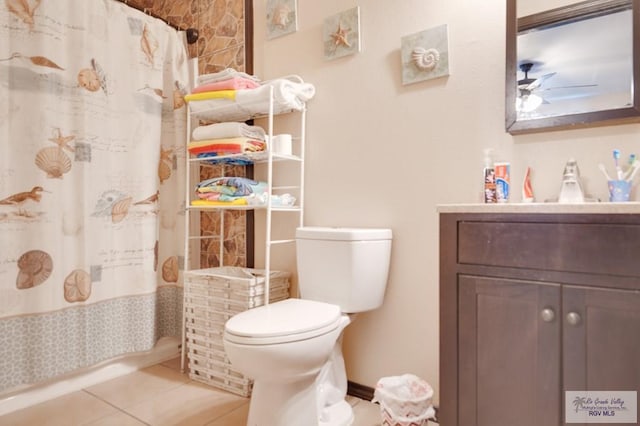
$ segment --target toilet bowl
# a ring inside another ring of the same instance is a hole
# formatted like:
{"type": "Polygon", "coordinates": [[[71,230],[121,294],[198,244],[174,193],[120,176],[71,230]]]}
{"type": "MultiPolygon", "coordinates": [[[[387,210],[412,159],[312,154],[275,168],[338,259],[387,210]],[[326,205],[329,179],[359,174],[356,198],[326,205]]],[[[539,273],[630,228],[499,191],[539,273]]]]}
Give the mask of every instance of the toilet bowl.
{"type": "Polygon", "coordinates": [[[339,306],[326,303],[300,299],[289,299],[247,311],[232,318],[226,324],[224,338],[225,350],[233,366],[254,380],[248,425],[265,426],[313,425],[346,426],[353,422],[352,408],[344,400],[346,392],[346,377],[341,351],[341,338],[343,330],[350,322],[350,317],[340,312],[339,306]]]}
{"type": "Polygon", "coordinates": [[[353,410],[346,401],[347,379],[341,347],[343,331],[356,313],[377,309],[382,303],[387,282],[391,247],[391,229],[333,228],[303,227],[296,230],[296,258],[299,280],[300,299],[288,299],[252,309],[238,314],[227,321],[223,337],[225,350],[233,368],[254,380],[247,425],[253,426],[350,426],[353,422],[353,410]]]}

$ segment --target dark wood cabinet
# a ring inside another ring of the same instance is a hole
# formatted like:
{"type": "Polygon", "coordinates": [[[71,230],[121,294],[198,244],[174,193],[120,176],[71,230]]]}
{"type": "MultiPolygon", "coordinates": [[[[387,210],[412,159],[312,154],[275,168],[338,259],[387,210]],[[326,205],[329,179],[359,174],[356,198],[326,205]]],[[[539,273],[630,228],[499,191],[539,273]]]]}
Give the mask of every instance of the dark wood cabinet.
{"type": "Polygon", "coordinates": [[[440,213],[440,424],[444,426],[564,426],[565,390],[620,391],[631,390],[640,392],[640,216],[602,214],[440,213]]]}

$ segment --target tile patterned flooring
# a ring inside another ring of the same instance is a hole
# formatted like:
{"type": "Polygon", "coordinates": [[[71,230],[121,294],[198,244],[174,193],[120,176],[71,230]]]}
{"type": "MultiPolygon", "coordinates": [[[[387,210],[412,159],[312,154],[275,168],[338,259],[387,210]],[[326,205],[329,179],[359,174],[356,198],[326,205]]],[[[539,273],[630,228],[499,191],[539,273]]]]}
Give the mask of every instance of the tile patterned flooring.
{"type": "MultiPolygon", "coordinates": [[[[190,426],[242,426],[246,424],[249,404],[248,399],[190,380],[186,373],[181,373],[179,357],[135,372],[31,407],[16,411],[0,417],[0,426],[73,426],[80,425],[103,426],[181,425],[190,426]]],[[[379,405],[348,396],[349,401],[353,406],[356,420],[353,426],[375,426],[381,424],[379,405]]]]}

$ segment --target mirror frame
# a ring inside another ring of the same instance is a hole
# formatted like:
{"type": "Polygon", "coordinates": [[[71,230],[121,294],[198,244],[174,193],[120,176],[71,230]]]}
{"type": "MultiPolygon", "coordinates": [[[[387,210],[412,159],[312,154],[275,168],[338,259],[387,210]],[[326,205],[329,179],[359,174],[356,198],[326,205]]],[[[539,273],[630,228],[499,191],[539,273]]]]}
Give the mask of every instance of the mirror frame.
{"type": "Polygon", "coordinates": [[[590,0],[519,18],[517,16],[517,0],[507,0],[506,39],[506,55],[505,128],[507,132],[513,135],[518,134],[599,126],[606,125],[621,124],[640,121],[640,0],[590,0]],[[570,21],[592,15],[596,16],[604,11],[614,10],[629,4],[631,2],[633,42],[632,48],[633,58],[632,94],[633,98],[632,106],[625,108],[602,110],[591,112],[518,121],[515,106],[517,94],[517,38],[518,32],[564,21],[570,21]]]}

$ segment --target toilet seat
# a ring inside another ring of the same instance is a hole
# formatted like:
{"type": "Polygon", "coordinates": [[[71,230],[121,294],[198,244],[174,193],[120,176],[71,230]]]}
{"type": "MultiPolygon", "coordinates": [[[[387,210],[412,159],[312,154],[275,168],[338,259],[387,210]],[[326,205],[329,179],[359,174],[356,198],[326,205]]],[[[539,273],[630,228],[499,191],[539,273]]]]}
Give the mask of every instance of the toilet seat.
{"type": "Polygon", "coordinates": [[[225,332],[224,339],[233,343],[252,345],[261,345],[285,343],[308,339],[319,336],[334,330],[340,325],[342,314],[339,306],[322,302],[293,298],[245,311],[234,316],[225,323],[225,332]]]}

